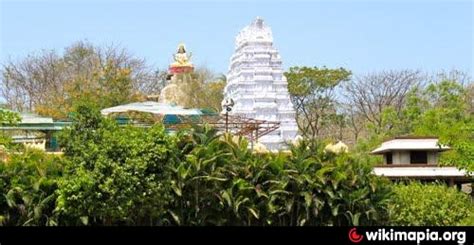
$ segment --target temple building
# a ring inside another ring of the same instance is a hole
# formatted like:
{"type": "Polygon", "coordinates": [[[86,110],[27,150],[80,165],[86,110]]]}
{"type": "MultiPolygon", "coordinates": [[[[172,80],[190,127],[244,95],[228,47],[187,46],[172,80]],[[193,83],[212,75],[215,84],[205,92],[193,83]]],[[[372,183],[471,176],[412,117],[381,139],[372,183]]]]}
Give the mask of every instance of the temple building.
{"type": "Polygon", "coordinates": [[[383,156],[383,164],[374,167],[374,172],[376,175],[383,176],[396,181],[403,180],[438,181],[446,182],[450,186],[456,185],[460,188],[462,184],[472,182],[473,178],[465,171],[452,166],[439,166],[438,163],[441,152],[450,150],[449,146],[440,145],[437,137],[396,137],[396,138],[383,142],[381,146],[372,151],[371,154],[379,155],[383,156]]]}
{"type": "Polygon", "coordinates": [[[0,126],[0,130],[5,134],[10,135],[12,139],[12,143],[21,144],[26,148],[32,148],[41,150],[52,153],[60,151],[55,133],[70,125],[70,122],[64,121],[54,121],[53,118],[40,116],[32,113],[19,113],[21,121],[16,124],[11,125],[5,124],[0,126]]]}
{"type": "Polygon", "coordinates": [[[277,49],[273,47],[273,40],[271,28],[265,24],[261,18],[257,18],[248,26],[242,29],[235,39],[235,51],[231,58],[229,70],[227,77],[227,84],[224,90],[224,101],[232,100],[235,104],[229,114],[243,117],[276,122],[280,124],[279,129],[260,138],[259,142],[263,144],[270,150],[276,150],[285,148],[285,143],[294,140],[297,135],[298,130],[295,118],[295,111],[288,92],[286,77],[283,75],[282,62],[281,58],[277,49]]]}

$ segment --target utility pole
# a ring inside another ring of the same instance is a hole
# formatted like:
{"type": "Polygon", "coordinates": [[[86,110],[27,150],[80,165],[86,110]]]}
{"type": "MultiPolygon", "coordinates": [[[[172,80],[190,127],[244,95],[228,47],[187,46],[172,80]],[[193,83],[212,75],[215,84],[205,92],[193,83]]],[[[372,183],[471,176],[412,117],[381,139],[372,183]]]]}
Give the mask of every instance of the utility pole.
{"type": "Polygon", "coordinates": [[[228,115],[231,110],[232,112],[233,105],[234,107],[234,103],[233,99],[227,99],[226,99],[224,104],[223,102],[223,108],[225,111],[225,126],[226,134],[228,131],[228,115]]]}
{"type": "Polygon", "coordinates": [[[226,119],[225,124],[226,134],[228,131],[228,111],[226,111],[225,116],[226,114],[226,119]]]}

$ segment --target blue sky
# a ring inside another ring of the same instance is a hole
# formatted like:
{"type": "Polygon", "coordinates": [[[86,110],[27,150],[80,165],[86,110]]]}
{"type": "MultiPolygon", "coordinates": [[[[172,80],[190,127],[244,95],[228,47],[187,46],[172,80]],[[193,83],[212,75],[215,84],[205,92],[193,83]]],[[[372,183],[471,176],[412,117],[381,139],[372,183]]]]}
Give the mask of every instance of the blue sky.
{"type": "Polygon", "coordinates": [[[227,72],[230,57],[234,49],[234,39],[239,30],[251,22],[256,16],[260,16],[272,27],[275,45],[281,54],[285,68],[296,65],[339,67],[345,67],[358,74],[389,69],[421,69],[428,72],[457,68],[474,75],[473,60],[473,15],[474,9],[472,1],[341,1],[200,1],[112,1],[108,0],[62,1],[18,1],[0,0],[1,17],[0,34],[0,64],[9,59],[20,59],[29,53],[47,49],[55,49],[59,51],[76,41],[87,40],[95,44],[104,45],[114,43],[126,48],[137,56],[146,58],[147,62],[154,67],[164,69],[171,61],[171,56],[179,42],[185,42],[189,51],[193,51],[193,62],[197,65],[204,65],[216,72],[227,72]]]}

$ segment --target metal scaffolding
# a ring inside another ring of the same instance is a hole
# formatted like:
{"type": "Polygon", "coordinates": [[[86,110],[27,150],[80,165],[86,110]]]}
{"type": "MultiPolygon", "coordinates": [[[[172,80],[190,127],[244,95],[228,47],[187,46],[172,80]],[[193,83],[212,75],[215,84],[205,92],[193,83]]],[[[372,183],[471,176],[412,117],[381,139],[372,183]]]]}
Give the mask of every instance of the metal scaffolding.
{"type": "Polygon", "coordinates": [[[223,115],[206,115],[199,117],[198,122],[194,119],[184,118],[181,122],[167,125],[168,128],[178,129],[180,128],[187,127],[193,124],[196,125],[204,125],[206,124],[211,126],[222,132],[229,132],[233,134],[245,137],[253,142],[258,142],[259,138],[272,132],[276,130],[280,127],[280,123],[271,121],[260,120],[225,114],[223,115]]]}

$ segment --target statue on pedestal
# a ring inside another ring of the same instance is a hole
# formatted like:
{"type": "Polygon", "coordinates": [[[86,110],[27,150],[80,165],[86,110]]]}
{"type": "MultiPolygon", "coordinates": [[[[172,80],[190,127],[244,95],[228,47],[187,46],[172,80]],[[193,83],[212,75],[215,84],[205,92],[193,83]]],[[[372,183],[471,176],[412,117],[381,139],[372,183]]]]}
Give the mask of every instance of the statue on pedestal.
{"type": "Polygon", "coordinates": [[[182,43],[178,45],[177,53],[173,55],[174,62],[171,64],[169,69],[171,74],[184,73],[191,72],[195,69],[194,68],[191,62],[190,62],[192,54],[191,53],[187,54],[186,51],[185,45],[182,43]]]}
{"type": "Polygon", "coordinates": [[[187,84],[182,81],[186,76],[178,76],[176,75],[192,73],[194,70],[194,65],[190,62],[191,58],[191,53],[186,53],[185,45],[182,43],[178,45],[177,52],[173,56],[174,62],[170,64],[169,69],[169,74],[167,79],[170,81],[168,85],[163,88],[160,94],[159,98],[159,102],[166,103],[172,103],[180,105],[184,105],[186,100],[185,91],[187,84]]]}

